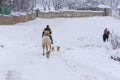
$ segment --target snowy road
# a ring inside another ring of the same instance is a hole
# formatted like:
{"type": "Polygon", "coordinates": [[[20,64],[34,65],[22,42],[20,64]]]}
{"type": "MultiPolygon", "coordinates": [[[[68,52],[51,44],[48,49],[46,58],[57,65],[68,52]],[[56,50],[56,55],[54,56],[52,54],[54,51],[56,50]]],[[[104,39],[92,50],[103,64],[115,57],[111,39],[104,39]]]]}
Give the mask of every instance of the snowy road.
{"type": "Polygon", "coordinates": [[[119,28],[120,22],[120,21],[116,19],[109,17],[91,17],[89,18],[70,18],[64,19],[66,18],[56,19],[36,19],[32,21],[24,23],[22,23],[14,25],[0,25],[0,80],[114,80],[120,80],[119,73],[120,75],[120,63],[114,61],[110,59],[110,55],[111,51],[106,50],[105,46],[110,46],[110,44],[108,43],[104,44],[102,40],[101,36],[103,33],[103,29],[107,26],[111,32],[113,29],[115,33],[119,34],[120,26],[119,28]],[[53,33],[54,44],[59,46],[61,47],[60,52],[52,52],[50,58],[48,59],[44,56],[42,56],[41,39],[41,35],[42,31],[47,24],[51,26],[53,33]]]}

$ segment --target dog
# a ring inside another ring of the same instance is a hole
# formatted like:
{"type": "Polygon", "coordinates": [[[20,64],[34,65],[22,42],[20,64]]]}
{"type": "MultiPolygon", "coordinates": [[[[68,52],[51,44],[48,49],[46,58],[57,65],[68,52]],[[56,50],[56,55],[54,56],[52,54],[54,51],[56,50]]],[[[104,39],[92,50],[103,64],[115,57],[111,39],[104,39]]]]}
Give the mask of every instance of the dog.
{"type": "Polygon", "coordinates": [[[60,46],[52,46],[51,49],[52,52],[56,51],[59,52],[60,50],[60,46]]]}
{"type": "Polygon", "coordinates": [[[60,46],[56,46],[57,48],[57,52],[60,51],[60,46]]]}

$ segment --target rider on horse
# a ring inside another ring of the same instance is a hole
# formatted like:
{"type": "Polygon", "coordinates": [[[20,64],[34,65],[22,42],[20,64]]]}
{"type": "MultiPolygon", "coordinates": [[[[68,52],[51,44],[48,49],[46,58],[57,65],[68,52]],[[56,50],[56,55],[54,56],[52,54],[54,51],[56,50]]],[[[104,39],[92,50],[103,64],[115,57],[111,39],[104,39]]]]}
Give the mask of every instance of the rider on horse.
{"type": "Polygon", "coordinates": [[[42,38],[44,36],[49,36],[51,40],[51,44],[53,44],[53,40],[51,35],[52,33],[51,28],[50,30],[49,25],[47,25],[47,26],[44,30],[42,34],[42,38]]]}

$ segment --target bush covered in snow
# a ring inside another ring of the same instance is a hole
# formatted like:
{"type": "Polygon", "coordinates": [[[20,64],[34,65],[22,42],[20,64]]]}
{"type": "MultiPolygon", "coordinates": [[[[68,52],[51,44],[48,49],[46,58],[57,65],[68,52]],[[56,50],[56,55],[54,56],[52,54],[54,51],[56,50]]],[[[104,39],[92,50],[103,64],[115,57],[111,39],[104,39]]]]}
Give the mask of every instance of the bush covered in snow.
{"type": "Polygon", "coordinates": [[[110,41],[111,47],[113,51],[113,55],[112,53],[111,58],[117,61],[120,61],[120,36],[116,35],[118,34],[111,33],[110,36],[110,41]]]}

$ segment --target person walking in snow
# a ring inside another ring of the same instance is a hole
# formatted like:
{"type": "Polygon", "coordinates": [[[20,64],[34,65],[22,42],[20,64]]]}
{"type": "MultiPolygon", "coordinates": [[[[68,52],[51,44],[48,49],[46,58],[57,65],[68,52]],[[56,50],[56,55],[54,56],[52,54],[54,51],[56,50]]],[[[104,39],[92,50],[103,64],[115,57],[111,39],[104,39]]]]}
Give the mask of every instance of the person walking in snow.
{"type": "Polygon", "coordinates": [[[106,28],[105,27],[103,36],[103,40],[105,43],[107,39],[107,42],[109,37],[110,31],[106,30],[108,29],[106,28]]]}
{"type": "Polygon", "coordinates": [[[52,33],[51,29],[50,28],[48,24],[44,30],[43,29],[42,37],[45,36],[49,36],[51,40],[51,44],[53,44],[52,33]]]}

